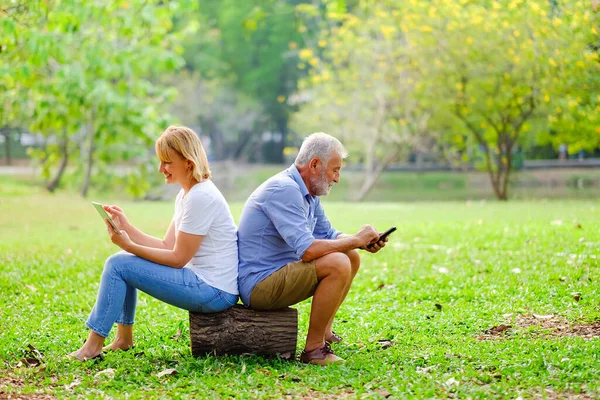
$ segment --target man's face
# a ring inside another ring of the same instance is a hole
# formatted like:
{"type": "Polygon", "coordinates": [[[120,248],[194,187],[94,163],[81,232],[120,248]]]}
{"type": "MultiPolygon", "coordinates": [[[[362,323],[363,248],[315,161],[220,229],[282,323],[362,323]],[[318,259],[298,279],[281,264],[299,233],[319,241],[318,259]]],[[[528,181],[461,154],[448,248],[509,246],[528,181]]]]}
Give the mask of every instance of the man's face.
{"type": "Polygon", "coordinates": [[[317,196],[323,196],[328,195],[333,185],[339,182],[340,172],[342,165],[342,159],[340,155],[334,152],[330,157],[326,167],[321,162],[316,175],[311,178],[312,193],[317,196]]]}

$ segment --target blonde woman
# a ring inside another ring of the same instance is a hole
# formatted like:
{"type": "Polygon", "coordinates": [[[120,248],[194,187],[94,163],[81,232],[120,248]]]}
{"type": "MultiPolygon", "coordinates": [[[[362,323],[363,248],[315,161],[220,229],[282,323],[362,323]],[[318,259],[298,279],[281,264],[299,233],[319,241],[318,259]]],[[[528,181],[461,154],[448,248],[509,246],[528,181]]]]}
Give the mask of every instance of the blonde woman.
{"type": "Polygon", "coordinates": [[[212,181],[206,155],[198,136],[189,128],[171,125],[157,140],[155,146],[160,163],[159,172],[163,174],[167,184],[180,184],[182,188],[176,198],[174,216],[164,238],[159,239],[143,233],[129,222],[122,209],[116,206],[105,206],[105,210],[111,215],[120,231],[120,236],[107,224],[108,233],[112,242],[124,250],[109,257],[105,264],[96,303],[86,323],[90,331],[86,343],[71,355],[82,361],[100,355],[106,338],[116,321],[117,329],[115,341],[104,349],[110,350],[127,349],[133,346],[133,328],[138,289],[166,303],[195,312],[218,312],[234,305],[238,298],[237,276],[238,272],[238,253],[235,223],[225,199],[212,181]]]}

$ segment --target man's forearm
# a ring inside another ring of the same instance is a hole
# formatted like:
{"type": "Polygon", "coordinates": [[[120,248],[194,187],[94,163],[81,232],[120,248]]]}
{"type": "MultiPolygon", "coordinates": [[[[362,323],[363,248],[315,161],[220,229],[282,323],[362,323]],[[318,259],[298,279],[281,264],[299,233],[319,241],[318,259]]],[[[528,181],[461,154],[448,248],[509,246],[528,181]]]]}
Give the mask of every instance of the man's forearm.
{"type": "Polygon", "coordinates": [[[305,252],[302,258],[302,261],[307,262],[314,260],[328,254],[336,252],[344,252],[344,253],[361,246],[360,240],[355,236],[342,234],[333,240],[326,240],[316,239],[305,252]]]}

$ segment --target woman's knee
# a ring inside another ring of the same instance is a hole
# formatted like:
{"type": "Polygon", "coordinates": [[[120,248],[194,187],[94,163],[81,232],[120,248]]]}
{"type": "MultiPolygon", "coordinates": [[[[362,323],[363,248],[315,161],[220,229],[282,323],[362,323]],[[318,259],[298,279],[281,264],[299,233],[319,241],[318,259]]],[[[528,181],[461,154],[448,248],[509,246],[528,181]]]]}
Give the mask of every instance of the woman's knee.
{"type": "Polygon", "coordinates": [[[119,252],[108,257],[104,265],[104,273],[111,273],[115,272],[122,266],[126,264],[129,259],[130,259],[131,255],[123,252],[119,252]]]}

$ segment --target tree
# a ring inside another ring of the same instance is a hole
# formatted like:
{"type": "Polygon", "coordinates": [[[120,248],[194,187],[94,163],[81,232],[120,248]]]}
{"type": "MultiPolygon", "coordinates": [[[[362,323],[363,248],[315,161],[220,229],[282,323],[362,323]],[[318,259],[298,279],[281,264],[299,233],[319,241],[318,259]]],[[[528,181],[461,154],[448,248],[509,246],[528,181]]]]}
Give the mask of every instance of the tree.
{"type": "Polygon", "coordinates": [[[339,1],[330,1],[324,12],[318,7],[306,5],[297,7],[312,24],[321,26],[322,35],[316,44],[300,52],[301,60],[312,67],[308,78],[302,82],[300,98],[307,100],[294,118],[294,126],[299,130],[328,131],[338,135],[364,165],[364,178],[361,186],[354,196],[356,200],[363,200],[375,184],[386,167],[413,149],[420,149],[429,143],[432,136],[428,122],[431,116],[431,107],[425,102],[419,102],[415,95],[419,82],[419,73],[406,40],[406,34],[397,27],[398,7],[382,2],[363,1],[356,4],[351,13],[339,1]]]}
{"type": "Polygon", "coordinates": [[[408,33],[409,42],[416,49],[424,80],[420,98],[438,99],[436,113],[455,121],[454,129],[446,138],[451,140],[462,135],[464,130],[474,137],[480,148],[496,197],[501,200],[508,199],[508,184],[513,162],[513,153],[517,145],[537,140],[547,140],[549,125],[558,113],[572,123],[568,132],[562,125],[560,137],[569,136],[569,142],[576,142],[587,136],[590,130],[580,130],[574,120],[587,124],[591,119],[585,110],[574,110],[582,101],[582,92],[597,93],[597,78],[592,80],[590,75],[598,74],[597,54],[593,53],[588,46],[591,37],[590,10],[580,2],[564,2],[555,7],[550,2],[539,0],[508,0],[487,2],[462,0],[458,1],[438,1],[428,4],[410,1],[411,13],[402,15],[401,25],[408,33]],[[560,114],[565,102],[572,105],[568,114],[560,114]]]}
{"type": "MultiPolygon", "coordinates": [[[[251,102],[259,103],[257,109],[263,110],[266,117],[264,124],[259,124],[233,133],[244,143],[261,142],[264,131],[273,132],[274,139],[265,149],[264,160],[271,162],[283,162],[283,150],[289,136],[288,123],[289,116],[295,107],[287,101],[290,95],[295,92],[298,78],[304,73],[297,68],[298,59],[297,54],[301,39],[294,7],[298,1],[293,0],[283,1],[262,0],[253,2],[232,0],[225,0],[220,2],[200,1],[199,12],[192,18],[197,18],[201,26],[201,34],[189,39],[186,43],[185,57],[189,67],[200,73],[203,80],[215,80],[224,86],[224,93],[228,93],[246,103],[251,102]]],[[[213,144],[226,140],[219,136],[226,134],[215,125],[203,127],[209,129],[213,144]]]]}
{"type": "MultiPolygon", "coordinates": [[[[2,55],[2,66],[13,71],[13,86],[26,90],[28,107],[20,115],[21,122],[26,122],[32,131],[40,132],[53,142],[38,156],[46,162],[61,160],[55,177],[47,186],[52,191],[59,183],[69,159],[77,153],[81,162],[82,183],[81,192],[83,196],[87,195],[96,164],[126,160],[135,152],[142,154],[166,123],[163,112],[158,112],[174,93],[154,83],[158,74],[177,69],[184,63],[175,51],[183,33],[172,31],[172,19],[179,6],[190,5],[184,2],[166,4],[158,0],[109,1],[100,3],[73,0],[52,2],[36,1],[14,10],[6,10],[9,22],[2,25],[10,46],[2,55]]],[[[145,182],[138,182],[133,185],[143,186],[145,182]]]]}

